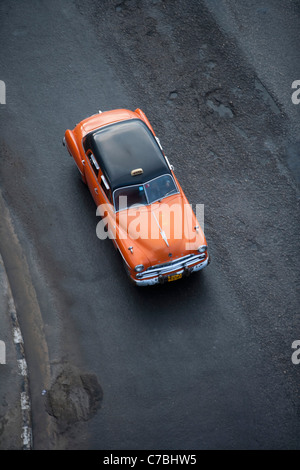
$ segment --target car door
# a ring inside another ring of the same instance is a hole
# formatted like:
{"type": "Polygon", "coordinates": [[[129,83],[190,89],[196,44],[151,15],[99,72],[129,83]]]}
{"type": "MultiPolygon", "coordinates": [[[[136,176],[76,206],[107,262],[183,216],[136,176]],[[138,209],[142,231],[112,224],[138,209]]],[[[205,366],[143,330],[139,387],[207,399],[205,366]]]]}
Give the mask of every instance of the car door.
{"type": "Polygon", "coordinates": [[[95,202],[97,206],[100,210],[98,215],[101,215],[105,223],[105,231],[109,233],[109,238],[115,240],[116,236],[116,229],[115,216],[112,201],[112,192],[110,187],[102,172],[98,163],[92,151],[89,149],[86,153],[87,160],[86,161],[86,169],[85,173],[88,186],[95,202]]]}
{"type": "Polygon", "coordinates": [[[98,179],[100,186],[101,195],[101,199],[103,202],[103,206],[101,211],[101,215],[106,224],[106,231],[108,231],[110,235],[108,237],[115,241],[116,235],[116,217],[113,204],[112,191],[110,186],[107,180],[103,174],[100,168],[98,175],[98,179]]]}

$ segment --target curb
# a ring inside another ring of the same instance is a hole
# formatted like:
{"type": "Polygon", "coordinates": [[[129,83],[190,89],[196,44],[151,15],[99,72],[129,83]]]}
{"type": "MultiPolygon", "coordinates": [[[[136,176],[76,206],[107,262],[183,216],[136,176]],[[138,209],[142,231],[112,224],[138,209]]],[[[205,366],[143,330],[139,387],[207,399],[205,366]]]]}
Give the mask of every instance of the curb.
{"type": "Polygon", "coordinates": [[[20,401],[22,420],[22,431],[21,438],[23,450],[32,450],[32,430],[31,407],[31,403],[29,391],[29,386],[28,371],[24,348],[24,343],[19,323],[16,309],[4,263],[0,253],[0,263],[2,263],[6,287],[6,294],[8,298],[8,308],[10,319],[12,326],[13,340],[15,347],[19,373],[21,377],[21,382],[20,401]]]}

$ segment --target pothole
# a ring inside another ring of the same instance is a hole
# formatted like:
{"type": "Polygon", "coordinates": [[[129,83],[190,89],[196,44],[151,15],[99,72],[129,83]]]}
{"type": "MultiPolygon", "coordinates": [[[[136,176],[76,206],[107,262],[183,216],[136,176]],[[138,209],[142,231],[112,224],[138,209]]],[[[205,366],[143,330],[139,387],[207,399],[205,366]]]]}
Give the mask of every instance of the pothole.
{"type": "Polygon", "coordinates": [[[174,90],[170,92],[169,95],[169,99],[174,100],[178,97],[178,93],[177,90],[174,90]]]}
{"type": "Polygon", "coordinates": [[[65,365],[63,369],[56,378],[50,389],[45,393],[45,404],[47,413],[56,419],[61,430],[65,430],[71,425],[80,421],[86,421],[95,415],[100,408],[103,397],[103,391],[97,379],[96,375],[83,372],[73,366],[65,365]]]}

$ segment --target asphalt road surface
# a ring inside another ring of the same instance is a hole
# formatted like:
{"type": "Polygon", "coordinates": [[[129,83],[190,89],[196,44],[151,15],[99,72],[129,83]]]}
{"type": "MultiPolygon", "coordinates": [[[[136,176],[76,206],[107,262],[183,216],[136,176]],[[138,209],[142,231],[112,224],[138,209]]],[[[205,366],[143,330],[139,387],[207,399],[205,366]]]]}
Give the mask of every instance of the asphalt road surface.
{"type": "Polygon", "coordinates": [[[300,449],[300,366],[291,361],[293,341],[300,339],[299,288],[299,257],[300,105],[292,104],[292,83],[300,78],[300,4],[298,0],[232,1],[170,0],[4,1],[0,5],[0,78],[6,84],[6,104],[0,105],[0,189],[7,213],[1,214],[2,234],[0,248],[16,304],[28,362],[32,408],[33,448],[43,449],[300,449]],[[163,146],[191,204],[205,204],[205,231],[213,263],[204,271],[168,285],[139,289],[129,283],[119,256],[110,240],[98,240],[96,208],[87,188],[81,183],[75,164],[61,144],[64,131],[98,110],[140,107],[146,113],[163,146]]]}

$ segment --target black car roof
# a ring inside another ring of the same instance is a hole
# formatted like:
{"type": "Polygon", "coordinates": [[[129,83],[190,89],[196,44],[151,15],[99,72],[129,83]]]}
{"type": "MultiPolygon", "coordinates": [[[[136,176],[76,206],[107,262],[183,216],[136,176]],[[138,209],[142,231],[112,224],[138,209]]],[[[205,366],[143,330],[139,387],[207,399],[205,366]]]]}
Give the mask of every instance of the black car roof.
{"type": "Polygon", "coordinates": [[[98,162],[103,173],[113,190],[120,187],[136,184],[142,184],[156,177],[170,172],[169,168],[162,152],[152,133],[145,123],[139,119],[132,119],[111,124],[90,133],[85,138],[83,144],[86,150],[90,149],[93,153],[98,162]],[[135,176],[131,175],[131,171],[142,168],[143,173],[135,176]]]}

